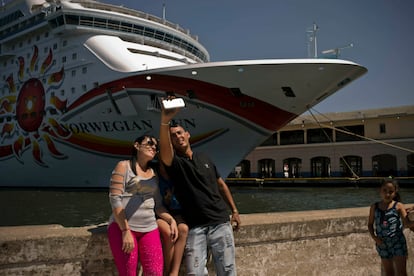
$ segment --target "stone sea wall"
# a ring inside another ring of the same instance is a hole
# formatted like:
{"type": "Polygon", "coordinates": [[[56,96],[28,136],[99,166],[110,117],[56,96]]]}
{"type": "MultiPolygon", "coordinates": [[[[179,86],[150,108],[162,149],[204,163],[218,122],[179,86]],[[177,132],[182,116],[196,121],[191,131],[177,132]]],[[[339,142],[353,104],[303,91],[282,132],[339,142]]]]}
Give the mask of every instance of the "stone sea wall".
{"type": "MultiPolygon", "coordinates": [[[[241,215],[243,225],[239,232],[235,233],[238,275],[243,276],[262,275],[381,275],[380,260],[376,253],[374,243],[367,230],[368,207],[362,208],[276,213],[268,213],[241,215]]],[[[0,275],[117,275],[108,245],[106,234],[106,225],[91,226],[76,228],[63,227],[59,225],[0,227],[0,275]]],[[[408,275],[414,275],[414,233],[406,228],[405,233],[409,248],[408,275]]],[[[214,276],[214,270],[209,263],[209,272],[214,276]]]]}

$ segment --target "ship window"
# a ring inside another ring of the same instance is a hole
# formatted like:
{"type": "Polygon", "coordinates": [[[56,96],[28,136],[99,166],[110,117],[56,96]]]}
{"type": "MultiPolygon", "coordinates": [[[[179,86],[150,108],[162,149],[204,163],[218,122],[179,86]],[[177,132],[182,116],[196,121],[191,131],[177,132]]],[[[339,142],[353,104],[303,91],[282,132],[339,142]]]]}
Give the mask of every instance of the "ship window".
{"type": "Polygon", "coordinates": [[[21,41],[19,44],[20,49],[23,45],[23,43],[21,41]]]}
{"type": "Polygon", "coordinates": [[[111,29],[119,30],[120,21],[108,20],[108,28],[111,29]]]}
{"type": "Polygon", "coordinates": [[[99,18],[95,18],[94,21],[94,25],[95,27],[99,27],[106,28],[107,22],[105,19],[99,18]]]}
{"type": "Polygon", "coordinates": [[[56,50],[57,48],[57,44],[55,42],[53,45],[53,49],[56,50]]]}
{"type": "Polygon", "coordinates": [[[84,85],[82,85],[82,89],[84,93],[85,92],[87,91],[87,87],[84,83],[84,85]]]}
{"type": "Polygon", "coordinates": [[[122,31],[131,32],[133,28],[133,24],[124,22],[121,22],[121,25],[122,31]]]}
{"type": "Polygon", "coordinates": [[[74,15],[66,15],[65,18],[65,20],[67,24],[78,25],[79,23],[79,17],[74,15]]]}
{"type": "Polygon", "coordinates": [[[177,46],[180,46],[181,44],[181,39],[177,38],[178,37],[174,37],[173,44],[177,46]]]}
{"type": "Polygon", "coordinates": [[[56,20],[57,26],[61,26],[64,25],[64,20],[63,16],[60,16],[56,18],[56,20]]]}
{"type": "Polygon", "coordinates": [[[48,52],[48,48],[46,47],[44,47],[44,53],[47,53],[48,52]]]}
{"type": "Polygon", "coordinates": [[[85,74],[87,73],[87,67],[83,67],[82,69],[82,73],[85,74]]]}
{"type": "Polygon", "coordinates": [[[40,40],[40,36],[38,34],[36,37],[36,41],[39,41],[40,40]]]}
{"type": "Polygon", "coordinates": [[[76,70],[72,70],[71,73],[72,77],[76,76],[76,70]]]}
{"type": "Polygon", "coordinates": [[[156,32],[155,30],[155,38],[160,40],[164,40],[165,33],[157,30],[156,32]]]}
{"type": "Polygon", "coordinates": [[[145,28],[145,36],[150,37],[154,37],[154,33],[155,31],[153,29],[149,28],[145,28]]]}
{"type": "Polygon", "coordinates": [[[56,60],[53,60],[52,65],[56,65],[56,60]]]}
{"type": "Polygon", "coordinates": [[[93,24],[93,18],[91,17],[81,16],[80,19],[80,24],[83,25],[88,26],[92,26],[93,24]]]}
{"type": "Polygon", "coordinates": [[[66,56],[63,56],[62,59],[62,63],[65,63],[66,61],[66,56]]]}
{"type": "Polygon", "coordinates": [[[167,33],[168,34],[165,34],[164,42],[165,40],[167,43],[171,43],[173,39],[173,36],[167,33]]]}
{"type": "Polygon", "coordinates": [[[143,35],[143,32],[144,28],[142,26],[134,25],[134,30],[133,32],[140,35],[143,35]]]}
{"type": "Polygon", "coordinates": [[[63,46],[67,46],[67,40],[64,40],[62,44],[63,46]]]}
{"type": "Polygon", "coordinates": [[[65,90],[63,88],[60,92],[61,96],[64,96],[65,94],[65,90]]]}
{"type": "Polygon", "coordinates": [[[73,86],[71,89],[71,93],[74,94],[75,94],[76,90],[73,86]]]}
{"type": "Polygon", "coordinates": [[[77,58],[77,53],[73,53],[72,56],[72,60],[76,60],[77,58]]]}
{"type": "Polygon", "coordinates": [[[46,39],[49,35],[49,32],[46,32],[44,36],[45,36],[46,39]]]}

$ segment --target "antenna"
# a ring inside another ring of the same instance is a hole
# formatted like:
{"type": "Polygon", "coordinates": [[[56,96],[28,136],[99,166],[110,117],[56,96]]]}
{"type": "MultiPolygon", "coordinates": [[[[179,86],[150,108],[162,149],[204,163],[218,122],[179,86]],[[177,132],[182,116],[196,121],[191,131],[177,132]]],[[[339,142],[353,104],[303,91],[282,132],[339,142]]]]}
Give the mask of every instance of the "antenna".
{"type": "Polygon", "coordinates": [[[162,17],[165,22],[166,18],[166,5],[164,0],[163,2],[163,11],[162,9],[163,13],[163,17],[162,17]]]}
{"type": "Polygon", "coordinates": [[[311,58],[317,58],[317,40],[316,33],[319,29],[319,27],[315,24],[317,23],[313,23],[313,26],[307,30],[308,42],[308,57],[311,58]]]}
{"type": "Polygon", "coordinates": [[[331,49],[330,49],[322,51],[321,53],[325,55],[333,55],[334,58],[338,58],[340,55],[341,50],[348,48],[351,48],[355,45],[352,43],[349,44],[345,46],[331,49]]]}

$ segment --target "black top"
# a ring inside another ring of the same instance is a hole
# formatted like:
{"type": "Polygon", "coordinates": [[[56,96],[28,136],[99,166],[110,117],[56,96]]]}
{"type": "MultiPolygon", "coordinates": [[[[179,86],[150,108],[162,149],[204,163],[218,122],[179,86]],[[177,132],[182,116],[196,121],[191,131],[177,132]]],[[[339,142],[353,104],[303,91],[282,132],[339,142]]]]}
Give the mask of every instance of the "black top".
{"type": "Polygon", "coordinates": [[[179,156],[175,154],[171,166],[166,168],[168,174],[174,185],[174,193],[182,207],[183,218],[190,228],[198,226],[208,226],[223,223],[229,221],[229,216],[226,203],[221,195],[217,181],[220,176],[213,162],[204,153],[193,153],[192,161],[186,157],[179,156]]]}

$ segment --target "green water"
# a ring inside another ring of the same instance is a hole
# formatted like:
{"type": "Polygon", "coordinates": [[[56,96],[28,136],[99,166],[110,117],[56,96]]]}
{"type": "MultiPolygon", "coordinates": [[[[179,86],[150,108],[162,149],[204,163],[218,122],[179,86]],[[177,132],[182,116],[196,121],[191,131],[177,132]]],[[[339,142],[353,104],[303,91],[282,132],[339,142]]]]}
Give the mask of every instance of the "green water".
{"type": "MultiPolygon", "coordinates": [[[[71,191],[53,190],[20,190],[0,189],[0,207],[2,211],[0,226],[28,225],[59,224],[67,227],[92,225],[104,223],[108,220],[111,211],[106,190],[91,191],[83,191],[75,190],[71,191]]],[[[251,213],[296,211],[362,207],[368,206],[372,203],[379,200],[378,188],[336,187],[278,188],[241,188],[231,187],[232,193],[240,213],[244,214],[251,213]]],[[[407,203],[414,203],[414,189],[401,189],[402,202],[407,203]]]]}

